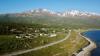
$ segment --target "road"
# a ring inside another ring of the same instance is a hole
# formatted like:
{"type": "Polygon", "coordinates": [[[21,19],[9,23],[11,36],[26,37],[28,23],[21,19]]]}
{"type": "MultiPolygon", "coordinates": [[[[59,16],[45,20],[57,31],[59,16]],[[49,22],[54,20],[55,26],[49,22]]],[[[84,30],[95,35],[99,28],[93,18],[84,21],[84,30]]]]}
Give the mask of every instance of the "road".
{"type": "Polygon", "coordinates": [[[91,43],[87,46],[88,47],[82,48],[84,49],[75,56],[90,56],[90,52],[94,49],[96,48],[96,44],[90,39],[81,35],[79,31],[79,35],[83,37],[91,43]]]}
{"type": "Polygon", "coordinates": [[[29,52],[38,50],[44,48],[55,45],[56,44],[60,43],[64,41],[69,38],[69,37],[71,34],[71,30],[69,30],[69,32],[67,36],[65,38],[58,41],[47,44],[46,45],[37,47],[32,49],[24,50],[19,51],[10,53],[8,54],[0,55],[3,56],[12,56],[21,54],[28,53],[29,52]]]}

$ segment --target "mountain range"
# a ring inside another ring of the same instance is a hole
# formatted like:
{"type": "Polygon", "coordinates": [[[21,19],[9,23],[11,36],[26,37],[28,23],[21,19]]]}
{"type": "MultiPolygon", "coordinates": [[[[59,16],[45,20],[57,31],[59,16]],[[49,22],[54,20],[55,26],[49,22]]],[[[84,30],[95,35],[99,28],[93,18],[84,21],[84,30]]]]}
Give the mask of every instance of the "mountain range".
{"type": "Polygon", "coordinates": [[[37,13],[42,13],[46,14],[44,13],[48,14],[55,15],[67,17],[65,16],[100,16],[100,14],[99,13],[89,12],[76,10],[69,10],[62,12],[55,12],[47,9],[43,9],[39,8],[41,9],[30,10],[24,13],[27,13],[25,14],[30,13],[28,14],[37,13]]]}
{"type": "Polygon", "coordinates": [[[38,8],[40,9],[37,9],[26,11],[19,13],[4,14],[1,14],[0,17],[0,22],[5,22],[20,23],[24,23],[25,24],[26,23],[31,24],[35,23],[39,24],[52,25],[64,26],[73,27],[71,26],[76,27],[84,27],[82,28],[89,27],[99,27],[100,25],[100,14],[98,13],[90,12],[75,10],[69,10],[62,12],[55,12],[50,10],[44,9],[38,8]]]}

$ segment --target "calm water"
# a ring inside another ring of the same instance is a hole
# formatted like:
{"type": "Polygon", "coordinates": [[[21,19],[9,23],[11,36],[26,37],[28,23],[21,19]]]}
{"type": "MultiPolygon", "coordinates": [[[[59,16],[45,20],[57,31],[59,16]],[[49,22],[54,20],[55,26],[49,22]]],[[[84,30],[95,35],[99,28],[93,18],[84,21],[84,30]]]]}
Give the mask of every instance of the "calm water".
{"type": "Polygon", "coordinates": [[[88,37],[92,40],[96,42],[97,46],[98,47],[91,52],[91,56],[100,56],[100,30],[92,30],[90,31],[89,31],[82,33],[84,36],[88,37]]]}

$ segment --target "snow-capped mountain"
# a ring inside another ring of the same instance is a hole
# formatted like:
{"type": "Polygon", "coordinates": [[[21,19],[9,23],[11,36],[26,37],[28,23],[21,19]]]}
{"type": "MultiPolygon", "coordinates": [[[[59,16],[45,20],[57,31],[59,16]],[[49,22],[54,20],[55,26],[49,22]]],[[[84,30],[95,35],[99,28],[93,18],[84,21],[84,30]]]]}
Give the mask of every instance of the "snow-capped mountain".
{"type": "Polygon", "coordinates": [[[63,16],[100,16],[100,14],[98,14],[93,12],[89,12],[76,10],[72,10],[68,11],[65,11],[63,14],[63,16]]]}
{"type": "Polygon", "coordinates": [[[30,10],[23,13],[23,14],[27,14],[27,16],[32,15],[30,16],[35,15],[51,15],[52,16],[59,15],[59,13],[46,9],[42,9],[40,8],[38,9],[30,10]]]}
{"type": "Polygon", "coordinates": [[[60,16],[65,17],[70,16],[74,17],[75,16],[88,16],[86,17],[95,16],[100,16],[100,14],[98,13],[90,12],[77,10],[67,10],[63,12],[55,12],[51,10],[46,9],[42,9],[40,8],[38,9],[30,10],[23,13],[24,16],[24,14],[28,16],[31,15],[31,16],[34,15],[45,15],[56,16],[60,16]]]}
{"type": "Polygon", "coordinates": [[[25,12],[25,13],[29,12],[27,13],[47,13],[56,14],[54,12],[47,9],[43,9],[39,8],[39,9],[30,10],[25,12]]]}
{"type": "Polygon", "coordinates": [[[84,11],[78,10],[68,10],[61,12],[56,12],[51,10],[45,9],[37,9],[33,10],[29,10],[25,12],[8,14],[1,14],[0,17],[0,22],[7,22],[8,23],[9,22],[16,23],[31,24],[36,23],[37,24],[52,25],[65,26],[65,25],[69,27],[72,26],[72,27],[74,26],[77,27],[75,26],[79,27],[82,26],[84,30],[86,26],[87,27],[97,27],[95,26],[99,27],[100,25],[100,14],[91,12],[84,11]]]}

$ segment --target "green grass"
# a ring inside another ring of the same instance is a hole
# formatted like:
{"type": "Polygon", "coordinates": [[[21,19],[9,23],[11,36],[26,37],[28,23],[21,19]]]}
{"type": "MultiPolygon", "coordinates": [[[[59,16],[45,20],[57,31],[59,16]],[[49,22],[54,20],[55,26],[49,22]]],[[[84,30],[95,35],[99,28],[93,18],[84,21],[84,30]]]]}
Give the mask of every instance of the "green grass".
{"type": "Polygon", "coordinates": [[[69,37],[70,38],[65,41],[55,45],[45,48],[44,48],[40,50],[34,51],[27,53],[19,55],[17,56],[70,56],[74,53],[79,52],[77,51],[81,49],[81,48],[86,46],[87,44],[88,46],[88,41],[86,40],[82,37],[78,35],[79,34],[74,31],[72,31],[71,34],[71,36],[69,37]]]}
{"type": "Polygon", "coordinates": [[[61,39],[65,38],[65,37],[67,33],[60,33],[59,35],[58,33],[56,37],[50,37],[52,38],[45,36],[39,37],[31,39],[25,38],[18,39],[14,37],[16,36],[14,35],[0,35],[0,54],[7,53],[20,50],[28,49],[32,48],[43,45],[53,42],[57,41],[61,39]],[[41,42],[42,41],[44,42],[41,42]]]}

